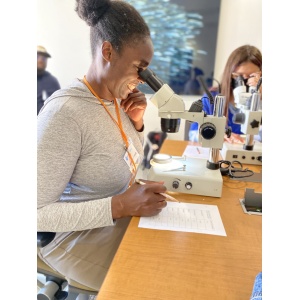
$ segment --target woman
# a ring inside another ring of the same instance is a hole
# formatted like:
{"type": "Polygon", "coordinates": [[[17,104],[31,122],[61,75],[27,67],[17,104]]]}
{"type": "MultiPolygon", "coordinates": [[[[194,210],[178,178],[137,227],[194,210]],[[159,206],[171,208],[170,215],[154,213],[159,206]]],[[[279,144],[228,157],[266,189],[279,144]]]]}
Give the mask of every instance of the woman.
{"type": "MultiPolygon", "coordinates": [[[[241,131],[241,127],[239,124],[235,124],[232,119],[235,113],[239,111],[234,101],[233,88],[234,81],[240,74],[243,78],[246,86],[251,87],[256,87],[262,75],[262,55],[259,49],[254,46],[248,45],[243,45],[234,50],[230,55],[226,63],[222,76],[220,93],[225,96],[226,102],[224,111],[227,118],[227,125],[231,127],[232,133],[230,139],[225,136],[225,140],[232,143],[237,141],[244,142],[243,138],[239,135],[244,133],[241,131]]],[[[203,110],[208,114],[213,115],[213,106],[207,96],[208,95],[204,95],[203,100],[203,110]]],[[[198,123],[192,123],[190,131],[196,131],[198,127],[198,123]]],[[[214,96],[218,93],[214,90],[211,94],[214,96]]],[[[260,94],[262,94],[262,86],[260,86],[260,94]]]]}
{"type": "Polygon", "coordinates": [[[38,231],[47,231],[56,232],[55,240],[39,251],[38,255],[52,268],[66,277],[69,282],[74,281],[96,290],[100,287],[125,231],[131,216],[152,216],[158,214],[167,204],[164,196],[160,194],[166,191],[166,187],[160,183],[140,185],[134,182],[136,171],[143,155],[143,118],[147,103],[145,96],[136,87],[142,81],[137,72],[149,66],[153,55],[153,46],[148,26],[134,7],[124,1],[77,0],[75,9],[78,14],[90,27],[90,37],[92,61],[86,75],[73,81],[69,86],[54,93],[45,103],[38,116],[38,231]]]}

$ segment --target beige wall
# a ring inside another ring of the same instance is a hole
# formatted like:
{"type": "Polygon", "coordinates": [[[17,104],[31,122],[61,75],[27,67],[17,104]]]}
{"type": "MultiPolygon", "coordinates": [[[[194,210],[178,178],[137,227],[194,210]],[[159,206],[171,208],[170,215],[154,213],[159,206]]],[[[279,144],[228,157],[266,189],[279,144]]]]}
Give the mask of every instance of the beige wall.
{"type": "Polygon", "coordinates": [[[48,51],[51,54],[52,58],[48,59],[48,65],[47,70],[57,77],[62,86],[69,84],[75,77],[82,78],[90,66],[91,60],[89,37],[89,28],[84,21],[80,19],[75,11],[75,0],[37,0],[37,43],[43,45],[48,51]]]}
{"type": "Polygon", "coordinates": [[[251,44],[262,50],[262,0],[221,0],[218,34],[217,39],[216,53],[214,75],[215,78],[220,81],[225,64],[231,52],[238,47],[244,44],[251,44]]]}

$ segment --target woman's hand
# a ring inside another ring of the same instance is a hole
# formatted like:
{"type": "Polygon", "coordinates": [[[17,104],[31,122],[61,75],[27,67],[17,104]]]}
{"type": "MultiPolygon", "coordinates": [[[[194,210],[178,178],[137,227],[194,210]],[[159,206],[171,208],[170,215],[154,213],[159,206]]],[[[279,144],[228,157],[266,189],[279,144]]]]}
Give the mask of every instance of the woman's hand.
{"type": "Polygon", "coordinates": [[[225,141],[232,144],[233,143],[240,143],[244,144],[245,142],[244,140],[239,134],[231,133],[231,135],[228,139],[227,135],[224,136],[224,141],[225,141]]]}
{"type": "MultiPolygon", "coordinates": [[[[250,86],[257,87],[258,82],[261,77],[261,72],[257,72],[250,74],[250,75],[247,81],[247,85],[250,86]]],[[[261,90],[261,85],[260,88],[261,90]]]]}
{"type": "Polygon", "coordinates": [[[143,180],[145,184],[143,185],[135,183],[122,194],[117,195],[112,197],[112,217],[115,219],[130,216],[152,216],[156,215],[161,212],[162,209],[167,206],[166,197],[159,193],[166,193],[166,187],[160,182],[154,182],[143,180]]]}
{"type": "Polygon", "coordinates": [[[143,118],[147,104],[147,100],[145,94],[141,92],[136,88],[132,90],[132,94],[131,92],[126,99],[122,99],[120,104],[121,106],[128,115],[137,130],[141,129],[143,125],[143,118]]]}

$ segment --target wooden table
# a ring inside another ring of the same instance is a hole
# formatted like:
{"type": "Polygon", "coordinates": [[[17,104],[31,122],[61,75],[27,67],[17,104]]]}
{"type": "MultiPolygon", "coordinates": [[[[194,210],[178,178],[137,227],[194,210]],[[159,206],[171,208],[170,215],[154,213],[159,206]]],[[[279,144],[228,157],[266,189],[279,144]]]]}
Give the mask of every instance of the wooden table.
{"type": "MultiPolygon", "coordinates": [[[[262,192],[262,184],[235,180],[223,176],[223,183],[222,198],[185,194],[175,194],[176,198],[183,202],[217,205],[227,236],[222,236],[194,233],[169,231],[138,228],[139,217],[133,217],[126,232],[96,300],[140,300],[144,299],[163,300],[215,300],[249,300],[256,275],[262,270],[262,216],[245,214],[238,200],[244,198],[245,188],[254,188],[256,192],[262,192]]],[[[185,149],[186,145],[195,143],[184,141],[165,140],[160,152],[181,156],[185,149]]],[[[249,168],[256,172],[261,172],[262,166],[248,165],[249,168]]]]}

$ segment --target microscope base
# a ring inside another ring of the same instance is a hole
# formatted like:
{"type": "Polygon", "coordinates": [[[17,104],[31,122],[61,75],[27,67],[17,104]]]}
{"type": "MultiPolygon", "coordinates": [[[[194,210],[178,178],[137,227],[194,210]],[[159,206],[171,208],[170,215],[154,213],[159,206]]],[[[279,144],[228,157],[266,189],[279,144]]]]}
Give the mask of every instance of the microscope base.
{"type": "Polygon", "coordinates": [[[232,161],[236,160],[244,164],[262,165],[262,145],[260,142],[256,141],[255,142],[253,150],[244,150],[243,148],[243,144],[236,144],[238,143],[231,144],[227,142],[224,142],[223,147],[221,151],[221,154],[224,160],[232,161]]]}
{"type": "Polygon", "coordinates": [[[182,166],[185,165],[185,170],[170,170],[164,169],[164,166],[155,167],[153,166],[150,168],[147,179],[155,181],[163,181],[168,191],[175,192],[184,193],[207,196],[216,197],[221,197],[223,181],[222,176],[219,169],[217,170],[213,170],[207,169],[206,165],[207,159],[186,157],[186,160],[182,161],[182,166]]]}

